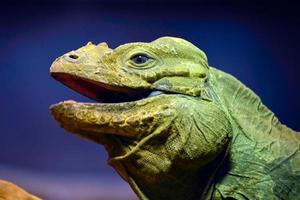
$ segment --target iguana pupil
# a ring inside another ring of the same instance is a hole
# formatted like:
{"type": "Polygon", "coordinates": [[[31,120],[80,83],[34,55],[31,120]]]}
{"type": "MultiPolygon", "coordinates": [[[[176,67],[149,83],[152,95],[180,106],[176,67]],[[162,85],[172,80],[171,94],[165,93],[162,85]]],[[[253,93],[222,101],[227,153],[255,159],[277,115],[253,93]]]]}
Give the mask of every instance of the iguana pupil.
{"type": "Polygon", "coordinates": [[[130,59],[136,64],[142,64],[146,63],[149,59],[150,58],[146,55],[142,54],[139,54],[134,56],[130,59]]]}

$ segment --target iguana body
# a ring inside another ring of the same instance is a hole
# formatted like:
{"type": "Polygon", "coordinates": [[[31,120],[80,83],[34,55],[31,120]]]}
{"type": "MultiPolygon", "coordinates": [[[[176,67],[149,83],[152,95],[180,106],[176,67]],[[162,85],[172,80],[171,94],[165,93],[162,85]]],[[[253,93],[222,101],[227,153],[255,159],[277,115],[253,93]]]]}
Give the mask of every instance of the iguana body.
{"type": "Polygon", "coordinates": [[[299,149],[300,137],[296,132],[281,124],[271,111],[261,103],[260,99],[249,89],[232,76],[214,68],[208,66],[206,55],[199,49],[183,39],[168,37],[163,37],[149,43],[129,43],[112,50],[104,43],[94,45],[90,43],[75,51],[70,52],[55,60],[50,70],[52,76],[74,90],[98,101],[97,103],[80,103],[73,101],[62,102],[51,107],[52,114],[62,127],[71,132],[101,144],[107,149],[109,156],[108,162],[130,185],[140,199],[300,199],[300,153],[299,149]]]}

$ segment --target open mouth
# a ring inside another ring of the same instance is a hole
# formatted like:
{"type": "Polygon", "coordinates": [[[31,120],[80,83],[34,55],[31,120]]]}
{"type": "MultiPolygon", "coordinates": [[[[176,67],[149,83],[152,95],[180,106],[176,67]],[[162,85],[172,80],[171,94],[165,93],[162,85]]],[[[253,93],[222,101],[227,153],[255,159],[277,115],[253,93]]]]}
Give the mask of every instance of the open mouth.
{"type": "MultiPolygon", "coordinates": [[[[65,73],[58,72],[60,73],[51,73],[52,77],[66,86],[79,93],[87,97],[100,103],[117,103],[132,102],[140,100],[147,98],[156,96],[167,93],[162,91],[156,90],[137,89],[125,88],[113,86],[87,79],[86,79],[65,73]]],[[[144,137],[139,138],[117,135],[110,133],[106,133],[100,136],[96,140],[110,149],[114,149],[110,159],[109,158],[108,162],[112,162],[117,160],[124,159],[132,154],[139,149],[139,146],[151,138],[149,137],[142,138],[144,137]],[[102,142],[104,143],[100,142],[100,138],[102,142]]],[[[88,135],[88,132],[82,134],[78,134],[82,136],[94,140],[95,136],[94,134],[88,135]]]]}
{"type": "Polygon", "coordinates": [[[51,73],[52,77],[62,83],[68,87],[85,96],[98,102],[105,103],[118,103],[135,101],[150,97],[166,93],[165,92],[156,90],[134,89],[117,87],[86,79],[74,76],[64,73],[51,73]]]}

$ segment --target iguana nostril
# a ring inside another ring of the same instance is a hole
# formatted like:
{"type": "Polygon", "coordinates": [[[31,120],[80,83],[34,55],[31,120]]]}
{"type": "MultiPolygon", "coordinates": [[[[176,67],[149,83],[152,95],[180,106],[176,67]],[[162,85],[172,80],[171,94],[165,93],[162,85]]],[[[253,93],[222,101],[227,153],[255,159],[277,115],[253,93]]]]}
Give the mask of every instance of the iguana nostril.
{"type": "Polygon", "coordinates": [[[79,56],[74,52],[69,52],[71,53],[68,53],[63,56],[65,60],[66,59],[68,61],[73,63],[78,61],[79,60],[79,56]]]}
{"type": "Polygon", "coordinates": [[[78,55],[72,54],[71,55],[70,53],[69,58],[74,59],[78,59],[78,55]]]}

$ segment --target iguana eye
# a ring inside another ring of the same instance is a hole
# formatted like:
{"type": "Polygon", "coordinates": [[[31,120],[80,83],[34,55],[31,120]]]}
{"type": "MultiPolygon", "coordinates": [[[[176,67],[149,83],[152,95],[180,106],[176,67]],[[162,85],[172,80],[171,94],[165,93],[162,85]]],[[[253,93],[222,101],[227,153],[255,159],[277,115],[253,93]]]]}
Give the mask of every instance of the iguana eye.
{"type": "Polygon", "coordinates": [[[133,55],[135,56],[131,57],[131,59],[134,63],[139,65],[142,64],[146,63],[146,62],[151,58],[144,54],[136,54],[138,55],[133,55]]]}

